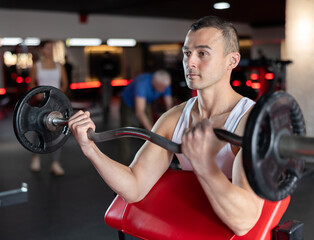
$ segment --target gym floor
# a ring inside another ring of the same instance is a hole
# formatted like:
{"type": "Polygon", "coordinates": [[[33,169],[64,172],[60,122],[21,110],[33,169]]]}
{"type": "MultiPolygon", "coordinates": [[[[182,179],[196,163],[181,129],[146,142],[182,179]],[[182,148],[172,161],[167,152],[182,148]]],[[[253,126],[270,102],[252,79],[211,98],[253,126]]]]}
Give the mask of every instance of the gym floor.
{"type": "MultiPolygon", "coordinates": [[[[106,210],[114,198],[114,194],[103,181],[93,166],[82,154],[74,138],[71,136],[63,147],[61,162],[66,172],[66,176],[58,177],[54,176],[49,173],[50,160],[48,156],[42,156],[42,170],[38,173],[33,173],[29,169],[32,154],[21,146],[15,138],[12,125],[12,112],[9,112],[0,122],[0,192],[20,188],[22,182],[28,183],[28,202],[0,208],[0,240],[14,240],[19,239],[30,240],[63,240],[108,239],[113,240],[118,239],[118,232],[106,225],[103,218],[106,210]]],[[[313,239],[314,230],[312,226],[314,218],[314,193],[313,188],[314,176],[310,175],[301,181],[297,189],[292,196],[291,202],[281,222],[289,220],[298,220],[304,223],[305,233],[305,239],[313,239]]],[[[119,120],[118,111],[119,103],[116,99],[112,102],[108,122],[104,124],[101,115],[95,113],[93,118],[97,127],[96,132],[118,127],[119,120]]],[[[102,151],[114,159],[118,159],[119,149],[117,140],[97,144],[102,151]]],[[[141,140],[134,139],[133,143],[135,150],[142,144],[141,140]]]]}

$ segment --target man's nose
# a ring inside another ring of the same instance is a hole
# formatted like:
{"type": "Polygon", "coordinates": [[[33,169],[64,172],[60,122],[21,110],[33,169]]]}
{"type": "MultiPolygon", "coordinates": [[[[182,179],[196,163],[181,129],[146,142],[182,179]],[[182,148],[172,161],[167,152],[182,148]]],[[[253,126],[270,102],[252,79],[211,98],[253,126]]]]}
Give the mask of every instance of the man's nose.
{"type": "Polygon", "coordinates": [[[186,62],[186,66],[189,68],[195,68],[197,64],[197,59],[195,55],[195,54],[192,53],[188,58],[187,56],[186,62]]]}

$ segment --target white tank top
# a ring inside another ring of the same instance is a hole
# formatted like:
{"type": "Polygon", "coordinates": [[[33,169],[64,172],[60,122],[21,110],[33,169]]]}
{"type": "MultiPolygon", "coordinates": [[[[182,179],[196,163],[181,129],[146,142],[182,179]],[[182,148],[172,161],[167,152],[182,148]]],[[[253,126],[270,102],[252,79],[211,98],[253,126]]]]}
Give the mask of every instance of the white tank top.
{"type": "Polygon", "coordinates": [[[47,86],[52,86],[58,88],[60,88],[61,84],[61,71],[60,64],[56,63],[56,68],[50,69],[46,69],[42,68],[42,65],[40,61],[36,63],[37,67],[37,77],[36,75],[37,80],[37,84],[40,86],[44,85],[47,86]]]}
{"type": "MultiPolygon", "coordinates": [[[[255,102],[248,98],[243,97],[232,110],[227,119],[224,126],[226,130],[230,132],[234,132],[239,122],[243,116],[251,107],[255,102]]],[[[197,98],[198,97],[194,97],[189,99],[185,106],[179,119],[173,134],[172,141],[178,143],[182,143],[182,137],[184,129],[188,128],[189,126],[190,113],[193,106],[197,98]]],[[[226,176],[230,179],[232,178],[232,169],[233,163],[235,156],[232,151],[230,143],[227,143],[219,152],[216,157],[216,161],[219,167],[226,176]]],[[[188,159],[182,154],[176,154],[177,157],[183,170],[192,171],[192,167],[188,159]]]]}

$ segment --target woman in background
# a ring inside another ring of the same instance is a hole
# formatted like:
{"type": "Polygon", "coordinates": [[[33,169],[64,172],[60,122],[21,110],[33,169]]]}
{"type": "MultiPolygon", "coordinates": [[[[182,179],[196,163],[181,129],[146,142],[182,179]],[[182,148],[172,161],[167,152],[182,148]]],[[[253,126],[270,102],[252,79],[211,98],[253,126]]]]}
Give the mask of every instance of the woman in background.
{"type": "MultiPolygon", "coordinates": [[[[46,41],[42,41],[39,47],[40,53],[41,55],[39,60],[35,63],[30,71],[30,76],[31,80],[30,85],[31,88],[43,85],[48,86],[52,86],[60,89],[64,92],[66,92],[68,88],[68,81],[66,73],[64,66],[59,63],[56,63],[53,58],[53,41],[48,40],[46,41]]],[[[62,168],[60,164],[61,148],[51,154],[52,162],[50,170],[52,173],[58,176],[64,175],[65,173],[64,169],[62,168]]],[[[30,167],[31,170],[36,172],[40,171],[40,156],[34,153],[30,167]]]]}

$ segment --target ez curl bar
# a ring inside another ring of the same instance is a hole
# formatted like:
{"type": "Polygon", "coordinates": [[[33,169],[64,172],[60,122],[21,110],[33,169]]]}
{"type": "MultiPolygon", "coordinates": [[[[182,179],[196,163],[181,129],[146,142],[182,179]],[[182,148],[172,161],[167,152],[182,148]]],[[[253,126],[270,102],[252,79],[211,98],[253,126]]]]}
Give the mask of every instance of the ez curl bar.
{"type": "MultiPolygon", "coordinates": [[[[266,94],[259,99],[251,111],[246,124],[243,138],[223,129],[214,129],[215,135],[220,139],[243,148],[243,165],[248,180],[252,188],[259,196],[272,201],[282,200],[293,192],[304,172],[305,158],[314,156],[314,138],[305,137],[305,125],[302,113],[296,101],[286,92],[279,91],[271,94],[266,94]]],[[[17,103],[14,110],[13,124],[16,137],[24,147],[32,152],[41,154],[53,152],[62,146],[71,134],[67,125],[68,120],[73,113],[71,102],[59,89],[48,86],[38,86],[28,91],[17,103]],[[42,93],[42,100],[32,103],[42,93]]],[[[181,145],[173,142],[155,133],[144,129],[128,127],[97,133],[90,129],[87,136],[96,143],[124,137],[132,137],[150,141],[174,153],[181,153],[181,145]]]]}

